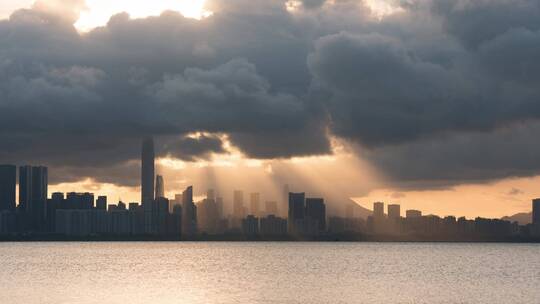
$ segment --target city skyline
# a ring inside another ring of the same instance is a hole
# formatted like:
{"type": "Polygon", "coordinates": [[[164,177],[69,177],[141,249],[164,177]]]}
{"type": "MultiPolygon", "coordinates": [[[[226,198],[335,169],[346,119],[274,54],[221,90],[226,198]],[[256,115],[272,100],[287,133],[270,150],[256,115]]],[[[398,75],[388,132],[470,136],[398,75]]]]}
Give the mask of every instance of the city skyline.
{"type": "Polygon", "coordinates": [[[39,236],[44,237],[93,237],[99,240],[109,237],[130,238],[162,238],[178,240],[196,240],[210,236],[225,240],[231,237],[261,238],[266,239],[284,238],[294,240],[329,240],[341,237],[357,240],[383,240],[387,238],[402,240],[462,240],[474,241],[497,240],[534,240],[540,236],[540,198],[532,199],[532,211],[527,222],[521,222],[524,218],[494,219],[477,217],[473,220],[464,217],[427,215],[420,210],[406,209],[402,217],[400,204],[389,202],[385,214],[385,202],[375,201],[371,212],[351,201],[337,210],[328,211],[331,204],[323,197],[308,196],[305,192],[292,192],[289,185],[283,185],[281,199],[266,198],[263,210],[261,206],[261,192],[250,192],[246,196],[244,190],[233,190],[231,202],[214,189],[207,189],[205,198],[198,201],[193,198],[194,189],[191,185],[176,193],[173,198],[167,198],[164,191],[165,179],[155,172],[154,140],[151,136],[141,141],[140,202],[125,202],[111,203],[105,196],[88,192],[55,192],[48,195],[48,168],[41,166],[20,166],[10,165],[0,164],[0,235],[11,237],[39,236]],[[16,183],[19,191],[18,204],[15,203],[16,183]]]}

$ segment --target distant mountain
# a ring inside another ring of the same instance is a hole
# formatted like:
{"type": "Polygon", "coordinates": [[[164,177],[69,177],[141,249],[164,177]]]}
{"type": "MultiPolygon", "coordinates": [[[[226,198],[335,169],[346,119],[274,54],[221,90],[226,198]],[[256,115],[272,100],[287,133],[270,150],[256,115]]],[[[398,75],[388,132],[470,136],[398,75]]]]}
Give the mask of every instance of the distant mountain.
{"type": "Polygon", "coordinates": [[[521,225],[525,225],[531,223],[532,219],[532,213],[519,213],[509,216],[502,217],[502,220],[505,220],[513,222],[516,221],[521,225]]]}

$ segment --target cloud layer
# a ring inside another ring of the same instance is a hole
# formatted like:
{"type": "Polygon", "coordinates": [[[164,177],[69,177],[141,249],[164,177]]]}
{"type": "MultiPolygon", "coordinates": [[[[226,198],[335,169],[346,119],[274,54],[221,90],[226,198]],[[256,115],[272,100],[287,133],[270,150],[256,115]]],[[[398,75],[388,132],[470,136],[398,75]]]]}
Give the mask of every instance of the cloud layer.
{"type": "Polygon", "coordinates": [[[225,134],[232,145],[249,157],[266,159],[331,154],[331,136],[353,143],[359,156],[368,160],[390,178],[398,182],[425,180],[479,180],[539,174],[540,165],[532,152],[540,149],[535,139],[540,115],[540,35],[540,5],[534,0],[457,0],[401,2],[395,13],[378,20],[363,1],[304,1],[292,9],[283,1],[240,1],[212,1],[207,5],[215,14],[198,22],[173,12],[143,19],[131,19],[125,14],[114,15],[106,26],[81,34],[72,26],[84,2],[71,1],[69,6],[58,6],[56,1],[38,1],[33,8],[16,11],[9,19],[0,21],[0,160],[7,162],[48,164],[62,169],[56,180],[61,181],[94,176],[100,181],[134,184],[99,173],[101,168],[114,167],[131,173],[130,161],[138,159],[140,138],[149,135],[156,136],[159,154],[190,161],[208,157],[212,153],[226,153],[221,137],[211,134],[225,134]],[[186,136],[195,132],[210,134],[198,139],[186,136]]]}

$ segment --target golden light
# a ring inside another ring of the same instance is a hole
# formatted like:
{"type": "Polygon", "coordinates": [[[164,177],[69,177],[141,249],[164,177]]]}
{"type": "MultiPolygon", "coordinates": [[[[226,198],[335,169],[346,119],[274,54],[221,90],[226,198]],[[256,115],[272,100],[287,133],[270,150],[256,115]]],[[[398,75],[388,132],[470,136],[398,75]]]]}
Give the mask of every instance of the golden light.
{"type": "Polygon", "coordinates": [[[200,19],[212,14],[204,9],[205,0],[155,0],[151,1],[145,0],[117,0],[113,1],[105,0],[86,0],[86,5],[87,9],[82,12],[79,19],[75,25],[80,31],[87,31],[96,27],[105,25],[112,16],[119,13],[124,12],[128,13],[132,18],[141,18],[151,16],[158,16],[164,11],[169,10],[179,12],[186,17],[200,19]]]}

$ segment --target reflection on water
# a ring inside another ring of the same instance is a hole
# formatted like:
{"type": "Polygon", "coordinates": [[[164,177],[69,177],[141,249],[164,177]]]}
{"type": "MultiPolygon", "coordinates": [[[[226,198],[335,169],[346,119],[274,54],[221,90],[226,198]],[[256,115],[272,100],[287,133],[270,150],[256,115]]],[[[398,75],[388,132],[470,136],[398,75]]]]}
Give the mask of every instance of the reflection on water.
{"type": "Polygon", "coordinates": [[[381,243],[146,243],[0,243],[0,303],[424,303],[540,303],[540,246],[515,244],[443,244],[381,243]]]}

